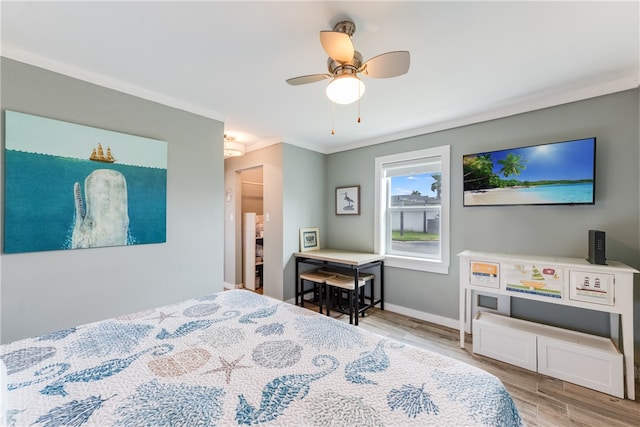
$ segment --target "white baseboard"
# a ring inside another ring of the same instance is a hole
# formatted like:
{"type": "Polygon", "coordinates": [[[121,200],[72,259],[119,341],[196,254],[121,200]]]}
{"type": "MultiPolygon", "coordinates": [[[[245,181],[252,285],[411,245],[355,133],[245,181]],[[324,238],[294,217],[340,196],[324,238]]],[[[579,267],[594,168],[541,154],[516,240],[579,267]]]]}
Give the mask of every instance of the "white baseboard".
{"type": "Polygon", "coordinates": [[[436,324],[458,330],[460,325],[458,319],[453,319],[424,312],[412,309],[397,305],[391,304],[385,302],[385,310],[411,317],[421,320],[436,324]]]}
{"type": "MultiPolygon", "coordinates": [[[[385,301],[385,310],[415,318],[421,320],[458,330],[459,330],[459,320],[436,315],[411,309],[405,307],[387,303],[385,301]]],[[[295,304],[295,297],[284,302],[295,304]]]]}
{"type": "Polygon", "coordinates": [[[224,282],[224,290],[239,289],[243,289],[244,287],[245,286],[241,283],[239,284],[235,284],[224,282]]]}

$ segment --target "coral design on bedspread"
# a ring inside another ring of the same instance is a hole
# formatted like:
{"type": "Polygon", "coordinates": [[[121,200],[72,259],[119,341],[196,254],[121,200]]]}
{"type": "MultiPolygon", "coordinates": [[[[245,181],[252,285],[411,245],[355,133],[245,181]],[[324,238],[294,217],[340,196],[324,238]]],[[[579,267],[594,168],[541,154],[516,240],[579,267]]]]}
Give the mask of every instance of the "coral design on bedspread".
{"type": "Polygon", "coordinates": [[[522,422],[512,398],[496,377],[472,366],[364,330],[311,311],[244,290],[232,290],[61,331],[0,346],[0,357],[8,371],[8,403],[4,417],[8,426],[60,427],[65,426],[213,426],[217,425],[330,426],[521,426],[522,422]]]}
{"type": "Polygon", "coordinates": [[[48,412],[37,419],[33,424],[43,424],[47,427],[64,426],[79,426],[83,424],[88,420],[95,410],[99,409],[107,399],[103,399],[99,396],[92,396],[80,401],[74,400],[59,407],[55,407],[48,412]]]}
{"type": "Polygon", "coordinates": [[[142,339],[146,337],[153,328],[153,326],[142,324],[123,324],[111,321],[106,321],[90,329],[86,330],[79,334],[76,340],[68,345],[65,349],[65,353],[69,356],[72,355],[86,358],[96,356],[107,356],[115,353],[120,354],[127,354],[131,349],[136,347],[142,339]]]}
{"type": "Polygon", "coordinates": [[[360,329],[348,327],[350,326],[341,322],[335,322],[329,318],[315,316],[313,317],[303,317],[296,319],[296,327],[298,328],[300,338],[304,343],[317,349],[331,350],[348,349],[364,346],[364,342],[360,335],[360,329]]]}
{"type": "Polygon", "coordinates": [[[500,380],[495,377],[483,376],[481,371],[474,374],[464,374],[439,371],[435,371],[433,375],[440,383],[439,387],[448,390],[447,397],[454,400],[463,402],[467,404],[477,420],[487,425],[511,426],[519,424],[514,424],[512,420],[519,419],[518,412],[512,399],[504,388],[499,387],[492,399],[488,399],[476,390],[489,389],[494,389],[501,384],[500,380]],[[488,407],[497,407],[497,411],[489,411],[488,407]]]}
{"type": "Polygon", "coordinates": [[[384,425],[381,413],[374,408],[366,403],[366,399],[360,396],[353,396],[331,391],[320,394],[320,395],[314,398],[309,398],[305,407],[309,411],[304,416],[304,425],[317,426],[354,426],[383,427],[384,425]]]}
{"type": "Polygon", "coordinates": [[[415,418],[423,412],[429,414],[431,413],[438,414],[440,409],[432,402],[430,394],[424,391],[424,383],[420,388],[409,384],[405,384],[399,389],[392,389],[387,396],[389,407],[393,410],[400,408],[411,418],[415,418]]]}
{"type": "Polygon", "coordinates": [[[214,426],[223,414],[223,399],[226,393],[222,388],[182,384],[161,384],[155,380],[139,386],[135,392],[126,399],[125,404],[117,408],[117,421],[112,425],[121,427],[142,426],[166,427],[185,426],[214,426]]]}

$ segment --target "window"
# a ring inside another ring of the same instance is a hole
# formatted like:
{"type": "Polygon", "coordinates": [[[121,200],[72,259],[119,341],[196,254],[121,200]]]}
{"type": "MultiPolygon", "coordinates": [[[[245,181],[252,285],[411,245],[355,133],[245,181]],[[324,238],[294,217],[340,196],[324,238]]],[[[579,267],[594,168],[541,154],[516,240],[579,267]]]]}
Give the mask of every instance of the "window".
{"type": "Polygon", "coordinates": [[[376,199],[375,234],[376,252],[386,254],[385,265],[396,267],[447,274],[449,265],[449,188],[450,146],[444,146],[375,158],[375,195],[376,199]]]}

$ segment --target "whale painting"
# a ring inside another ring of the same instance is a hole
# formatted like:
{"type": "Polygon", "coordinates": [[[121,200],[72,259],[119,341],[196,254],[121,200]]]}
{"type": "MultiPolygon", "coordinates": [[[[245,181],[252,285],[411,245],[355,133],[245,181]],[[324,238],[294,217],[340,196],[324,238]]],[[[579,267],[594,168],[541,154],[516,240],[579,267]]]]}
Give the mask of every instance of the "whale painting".
{"type": "Polygon", "coordinates": [[[166,202],[167,142],[11,111],[5,111],[5,178],[4,253],[12,253],[134,245],[166,242],[166,202]]]}
{"type": "Polygon", "coordinates": [[[92,172],[85,180],[85,186],[86,202],[83,201],[79,183],[74,183],[74,196],[76,209],[75,214],[75,220],[72,237],[71,248],[88,248],[93,247],[126,245],[129,225],[126,178],[119,172],[114,170],[99,169],[92,172]]]}

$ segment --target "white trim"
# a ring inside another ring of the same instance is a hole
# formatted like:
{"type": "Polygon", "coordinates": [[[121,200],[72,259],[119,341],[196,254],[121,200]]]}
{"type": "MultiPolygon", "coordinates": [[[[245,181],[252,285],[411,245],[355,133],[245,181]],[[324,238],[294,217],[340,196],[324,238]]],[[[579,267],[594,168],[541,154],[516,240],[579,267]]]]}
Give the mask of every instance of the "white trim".
{"type": "MultiPolygon", "coordinates": [[[[385,311],[399,314],[417,319],[438,325],[450,328],[455,330],[459,330],[460,324],[459,320],[428,313],[385,302],[385,311]]],[[[294,299],[290,299],[283,302],[295,305],[294,299]]]]}
{"type": "MultiPolygon", "coordinates": [[[[449,263],[447,262],[446,264],[442,261],[420,258],[401,257],[401,256],[387,254],[385,257],[385,267],[390,267],[406,269],[420,271],[443,274],[449,274],[449,263]]],[[[443,259],[444,257],[444,251],[443,253],[443,259]]]]}
{"type": "Polygon", "coordinates": [[[435,324],[458,330],[459,330],[460,324],[459,320],[441,316],[412,309],[401,306],[390,304],[385,302],[385,311],[389,311],[395,313],[407,316],[435,324]]]}
{"type": "MultiPolygon", "coordinates": [[[[334,147],[309,143],[297,140],[286,140],[287,143],[324,154],[330,154],[369,146],[484,122],[588,99],[637,88],[640,86],[640,76],[627,76],[618,79],[581,88],[565,91],[561,93],[542,94],[538,93],[531,95],[527,100],[514,104],[502,106],[489,110],[402,131],[395,131],[389,134],[334,147]]],[[[216,120],[225,122],[225,117],[223,113],[192,104],[99,74],[91,72],[18,49],[2,46],[0,50],[0,56],[75,78],[101,86],[119,91],[151,101],[216,120]]],[[[281,136],[262,141],[259,145],[246,146],[248,152],[278,143],[283,142],[281,136]]]]}
{"type": "Polygon", "coordinates": [[[526,100],[513,104],[501,106],[492,109],[423,126],[402,131],[395,131],[389,134],[335,147],[304,147],[325,154],[330,154],[418,136],[508,117],[570,103],[634,89],[640,87],[640,78],[636,76],[628,76],[619,79],[559,93],[534,93],[526,100]]]}
{"type": "Polygon", "coordinates": [[[10,59],[41,68],[94,84],[148,100],[154,102],[216,120],[220,121],[224,121],[224,116],[222,113],[210,110],[206,108],[171,97],[131,84],[100,74],[64,64],[60,62],[29,53],[18,49],[10,48],[2,46],[1,56],[10,59]]]}
{"type": "Polygon", "coordinates": [[[386,253],[386,233],[385,229],[386,218],[385,211],[382,207],[382,201],[387,199],[386,188],[382,188],[382,169],[385,164],[400,162],[413,159],[436,157],[440,158],[442,172],[441,185],[442,189],[441,196],[441,259],[437,261],[390,255],[385,261],[386,266],[446,274],[448,274],[450,262],[450,194],[451,190],[450,179],[450,145],[441,146],[377,157],[375,159],[374,182],[374,253],[386,253]]]}
{"type": "Polygon", "coordinates": [[[244,285],[242,283],[233,285],[235,284],[224,282],[223,290],[242,289],[244,289],[244,285]]]}

